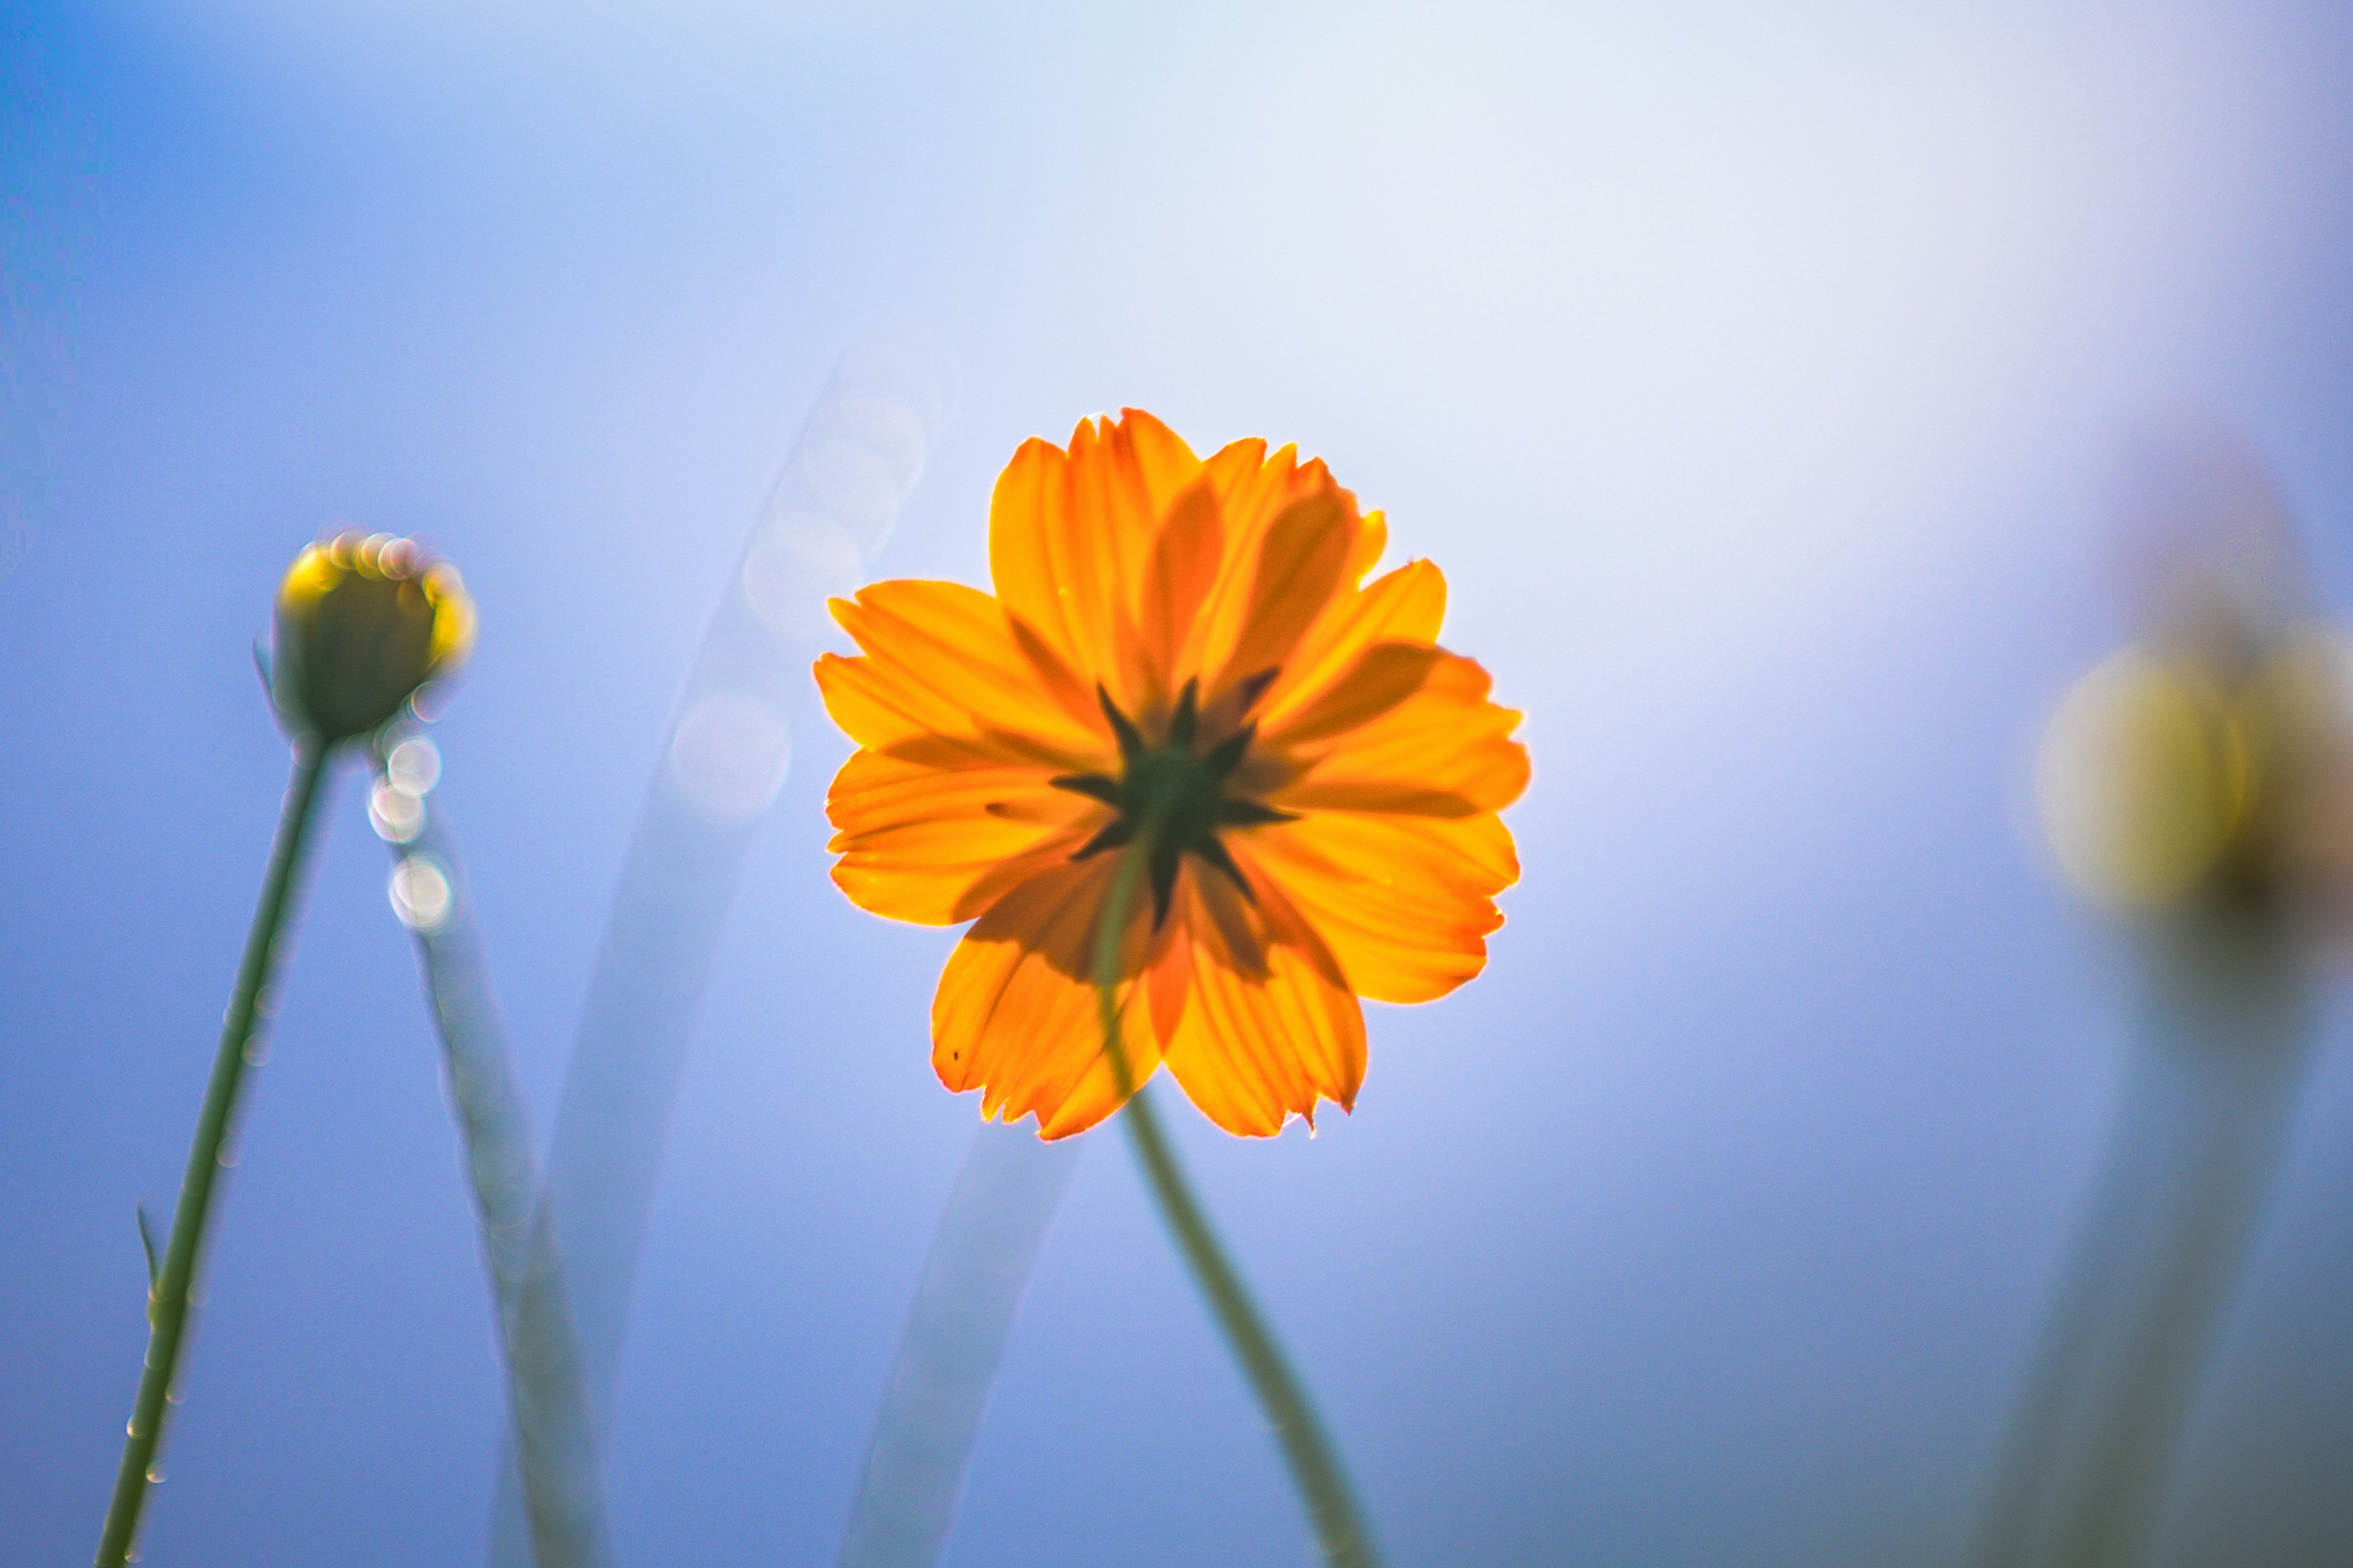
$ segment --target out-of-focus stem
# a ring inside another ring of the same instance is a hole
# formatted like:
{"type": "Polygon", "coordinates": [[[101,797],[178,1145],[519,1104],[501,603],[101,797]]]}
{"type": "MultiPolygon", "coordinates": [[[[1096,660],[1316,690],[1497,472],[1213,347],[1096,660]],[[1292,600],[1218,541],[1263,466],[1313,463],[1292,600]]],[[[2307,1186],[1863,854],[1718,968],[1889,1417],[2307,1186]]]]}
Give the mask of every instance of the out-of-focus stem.
{"type": "Polygon", "coordinates": [[[1079,1140],[1045,1143],[1025,1131],[984,1124],[976,1131],[938,1226],[886,1389],[839,1560],[840,1568],[935,1568],[952,1525],[978,1427],[1037,1256],[1081,1151],[1079,1140]]]}
{"type": "Polygon", "coordinates": [[[330,765],[330,750],[313,735],[296,739],[292,774],[195,1132],[162,1265],[151,1284],[149,1344],[117,1477],[95,1560],[98,1568],[118,1568],[130,1559],[151,1480],[185,1335],[190,1295],[246,1068],[254,1064],[271,1006],[263,1003],[290,931],[289,918],[330,765]]]}
{"type": "MultiPolygon", "coordinates": [[[[622,1350],[630,1290],[701,1001],[754,832],[787,768],[791,719],[813,687],[808,668],[831,633],[827,597],[853,591],[915,482],[945,394],[945,367],[919,345],[877,337],[846,350],[759,514],[703,633],[620,872],[543,1163],[545,1201],[561,1218],[565,1286],[592,1423],[601,1450],[622,1350]]],[[[528,1533],[512,1457],[501,1456],[491,1556],[494,1568],[515,1568],[526,1559],[528,1533]]]]}
{"type": "Polygon", "coordinates": [[[606,1536],[594,1435],[554,1236],[554,1215],[539,1203],[542,1178],[505,1030],[449,834],[431,801],[419,797],[415,835],[406,843],[388,843],[396,864],[420,858],[427,874],[442,878],[447,901],[436,918],[415,924],[420,967],[444,1058],[451,1111],[465,1147],[465,1163],[481,1235],[506,1369],[522,1500],[533,1558],[539,1568],[591,1568],[606,1561],[606,1536]]]}
{"type": "Polygon", "coordinates": [[[2268,1197],[2308,1049],[2306,999],[2291,955],[2243,932],[2204,932],[2158,957],[2102,1174],[2033,1363],[2000,1463],[1975,1560],[1978,1568],[2129,1568],[2145,1555],[2203,1367],[2268,1197]]]}
{"type": "Polygon", "coordinates": [[[1137,1086],[1121,1038],[1118,991],[1124,939],[1147,868],[1154,836],[1148,827],[1137,833],[1116,866],[1096,931],[1092,972],[1106,1049],[1118,1086],[1129,1098],[1120,1117],[1161,1215],[1277,1436],[1308,1511],[1322,1561],[1345,1568],[1377,1568],[1380,1557],[1337,1455],[1296,1375],[1187,1181],[1147,1095],[1137,1086]]]}

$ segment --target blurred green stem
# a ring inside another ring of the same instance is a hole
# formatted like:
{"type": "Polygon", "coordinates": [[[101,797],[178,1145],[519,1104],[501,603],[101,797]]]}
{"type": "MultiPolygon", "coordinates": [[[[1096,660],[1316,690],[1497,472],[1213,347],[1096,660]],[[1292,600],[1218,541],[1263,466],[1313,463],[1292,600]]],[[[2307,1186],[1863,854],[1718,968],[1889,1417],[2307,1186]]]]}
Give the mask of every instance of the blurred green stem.
{"type": "Polygon", "coordinates": [[[503,1021],[451,834],[438,801],[418,797],[419,822],[408,842],[388,844],[396,865],[420,855],[446,879],[448,904],[438,921],[414,928],[421,970],[445,1066],[445,1080],[480,1225],[506,1372],[513,1442],[535,1568],[591,1568],[609,1560],[593,1424],[556,1243],[556,1216],[542,1200],[543,1180],[503,1021]]]}
{"type": "Polygon", "coordinates": [[[955,1518],[966,1471],[993,1385],[1040,1249],[1082,1148],[1080,1139],[1050,1143],[1015,1127],[980,1124],[938,1225],[886,1387],[835,1568],[938,1568],[955,1518]]]}
{"type": "Polygon", "coordinates": [[[1999,1458],[1973,1562],[1977,1568],[2134,1568],[2147,1558],[2178,1452],[2218,1331],[2261,1225],[2293,1117],[2312,1037],[2308,1003],[2293,945],[2266,932],[2199,927],[2152,951],[2143,1022],[2130,1047],[2106,1155],[1999,1458]]]}
{"type": "Polygon", "coordinates": [[[1341,1463],[1282,1348],[1219,1241],[1146,1097],[1136,1083],[1122,1043],[1118,995],[1124,938],[1146,873],[1154,835],[1148,826],[1137,834],[1116,865],[1096,933],[1092,972],[1106,1047],[1119,1088],[1127,1097],[1122,1121],[1164,1219],[1273,1428],[1309,1512],[1322,1561],[1345,1568],[1377,1568],[1379,1556],[1341,1463]]]}
{"type": "Polygon", "coordinates": [[[121,1463],[95,1562],[98,1568],[116,1568],[129,1561],[147,1493],[185,1333],[191,1289],[240,1089],[270,1009],[262,1005],[282,947],[290,906],[329,769],[329,749],[314,735],[296,739],[294,766],[267,870],[194,1137],[162,1266],[150,1289],[151,1337],[121,1463]]]}

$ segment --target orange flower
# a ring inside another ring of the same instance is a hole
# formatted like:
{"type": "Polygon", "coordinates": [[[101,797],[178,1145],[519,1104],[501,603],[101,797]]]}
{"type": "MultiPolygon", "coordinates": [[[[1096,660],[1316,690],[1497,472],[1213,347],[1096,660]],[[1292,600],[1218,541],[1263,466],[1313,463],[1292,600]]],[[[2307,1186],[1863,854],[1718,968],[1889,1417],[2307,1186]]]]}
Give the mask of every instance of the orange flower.
{"type": "Polygon", "coordinates": [[[1481,667],[1435,646],[1445,601],[1442,574],[1420,560],[1363,582],[1385,548],[1386,528],[1316,462],[1240,440],[1203,459],[1147,413],[1079,425],[1067,451],[1031,438],[997,482],[989,530],[995,596],[949,582],[891,580],[831,606],[866,657],[823,656],[815,671],[830,714],[859,744],[829,788],[836,884],[873,913],[934,925],[975,920],[944,972],[933,1007],[934,1068],[950,1090],[982,1089],[982,1114],[1012,1121],[1033,1113],[1050,1140],[1094,1126],[1165,1062],[1194,1103],[1230,1132],[1269,1136],[1325,1098],[1351,1107],[1366,1066],[1360,996],[1399,1004],[1436,999],[1479,973],[1500,915],[1492,900],[1519,874],[1513,840],[1496,814],[1525,787],[1528,761],[1481,667]],[[1128,1074],[1106,1057],[1091,978],[1094,931],[1120,848],[1147,837],[1152,900],[1136,900],[1117,993],[1128,1074]]]}

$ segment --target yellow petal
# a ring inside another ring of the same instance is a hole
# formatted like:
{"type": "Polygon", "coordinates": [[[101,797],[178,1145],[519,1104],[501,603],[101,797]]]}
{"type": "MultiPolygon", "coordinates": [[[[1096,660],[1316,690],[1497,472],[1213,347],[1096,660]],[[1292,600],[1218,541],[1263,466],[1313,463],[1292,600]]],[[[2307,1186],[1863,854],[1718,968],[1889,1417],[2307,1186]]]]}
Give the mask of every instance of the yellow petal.
{"type": "Polygon", "coordinates": [[[1176,668],[1184,640],[1223,564],[1224,536],[1220,511],[1214,485],[1204,478],[1180,494],[1161,526],[1145,585],[1140,634],[1142,653],[1158,700],[1172,698],[1179,683],[1176,668]]]}
{"type": "Polygon", "coordinates": [[[1282,668],[1314,620],[1334,599],[1354,542],[1352,519],[1336,491],[1327,490],[1292,502],[1276,520],[1261,544],[1240,631],[1212,687],[1220,690],[1262,671],[1282,668]]]}
{"type": "Polygon", "coordinates": [[[1263,440],[1232,442],[1208,459],[1204,469],[1218,493],[1224,532],[1224,556],[1215,582],[1197,613],[1178,660],[1179,675],[1198,675],[1207,681],[1221,670],[1242,633],[1250,607],[1251,582],[1269,531],[1290,503],[1326,489],[1329,481],[1319,468],[1303,471],[1297,463],[1295,447],[1286,447],[1269,456],[1263,440]]]}
{"type": "Polygon", "coordinates": [[[1296,750],[1360,730],[1419,692],[1446,655],[1429,644],[1384,642],[1367,647],[1346,674],[1329,686],[1314,701],[1279,721],[1270,721],[1261,730],[1267,744],[1296,750]]]}
{"type": "Polygon", "coordinates": [[[1364,513],[1358,529],[1356,543],[1345,574],[1345,580],[1352,584],[1359,583],[1378,562],[1386,548],[1388,540],[1385,514],[1378,510],[1364,513]]]}

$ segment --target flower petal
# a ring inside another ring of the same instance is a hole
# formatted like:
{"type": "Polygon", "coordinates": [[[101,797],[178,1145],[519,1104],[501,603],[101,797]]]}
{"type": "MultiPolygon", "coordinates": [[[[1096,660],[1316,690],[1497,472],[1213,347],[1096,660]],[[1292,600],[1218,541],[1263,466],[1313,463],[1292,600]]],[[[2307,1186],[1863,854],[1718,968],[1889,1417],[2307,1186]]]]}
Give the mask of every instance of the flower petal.
{"type": "Polygon", "coordinates": [[[1328,945],[1351,989],[1366,998],[1397,1004],[1434,1000],[1477,974],[1486,962],[1485,938],[1503,923],[1492,897],[1517,879],[1519,868],[1510,833],[1493,813],[1456,818],[1324,812],[1235,835],[1234,852],[1253,868],[1253,881],[1276,884],[1328,945]]]}
{"type": "Polygon", "coordinates": [[[1071,526],[1068,517],[1067,454],[1040,437],[1025,441],[999,476],[992,494],[989,528],[990,569],[997,597],[1008,615],[1028,627],[1066,665],[1074,662],[1081,641],[1066,607],[1069,590],[1057,575],[1057,557],[1064,552],[1071,526]]]}
{"type": "Polygon", "coordinates": [[[1051,785],[1052,773],[1039,767],[992,763],[948,769],[863,749],[846,761],[828,788],[828,816],[839,831],[828,847],[841,857],[832,873],[836,884],[860,907],[878,915],[927,924],[954,923],[978,916],[1008,889],[1063,861],[1101,823],[1101,805],[1051,785]]]}
{"type": "Polygon", "coordinates": [[[1385,513],[1377,510],[1363,514],[1358,531],[1356,544],[1345,574],[1345,580],[1352,584],[1360,583],[1366,574],[1377,563],[1387,546],[1388,539],[1385,513]]]}
{"type": "Polygon", "coordinates": [[[1337,489],[1328,489],[1291,502],[1268,531],[1260,551],[1241,627],[1211,688],[1220,691],[1261,670],[1280,668],[1334,597],[1355,542],[1354,520],[1337,489]]]}
{"type": "Polygon", "coordinates": [[[1446,655],[1428,644],[1381,642],[1367,647],[1346,674],[1330,685],[1314,701],[1280,720],[1271,720],[1261,728],[1268,744],[1297,749],[1363,728],[1416,694],[1446,655]]]}
{"type": "Polygon", "coordinates": [[[1270,793],[1271,804],[1292,812],[1330,809],[1464,816],[1499,809],[1518,797],[1530,775],[1525,748],[1510,738],[1522,715],[1486,700],[1492,680],[1475,661],[1443,651],[1414,694],[1356,728],[1288,750],[1282,760],[1299,771],[1270,793]]]}
{"type": "Polygon", "coordinates": [[[1142,675],[1135,645],[1141,588],[1162,519],[1177,496],[1199,476],[1202,465],[1179,438],[1150,415],[1129,408],[1117,422],[1083,420],[1074,431],[1067,452],[1035,438],[1024,445],[998,479],[991,508],[990,562],[997,592],[1008,613],[1029,626],[1067,668],[1101,679],[1131,710],[1140,704],[1142,675]]]}
{"type": "MultiPolygon", "coordinates": [[[[1104,1047],[1090,973],[1095,921],[1107,894],[1115,858],[1103,855],[1082,862],[1062,862],[1011,889],[976,922],[952,954],[940,981],[933,1009],[934,1066],[943,1084],[955,1092],[981,1089],[983,1116],[1011,1122],[1035,1113],[1045,1139],[1083,1131],[1112,1113],[1126,1100],[1104,1047]]],[[[1121,985],[1123,1044],[1137,1087],[1155,1072],[1162,1058],[1147,1005],[1133,1005],[1150,923],[1146,908],[1131,925],[1129,976],[1121,985]]]]}
{"type": "Polygon", "coordinates": [[[1288,717],[1320,697],[1377,642],[1403,642],[1435,646],[1446,606],[1446,585],[1442,574],[1432,563],[1417,560],[1404,564],[1361,588],[1345,590],[1305,634],[1259,708],[1262,731],[1271,736],[1282,731],[1288,717]]]}
{"type": "MultiPolygon", "coordinates": [[[[1320,1098],[1350,1107],[1362,1082],[1367,1056],[1361,1008],[1330,951],[1271,879],[1254,878],[1255,901],[1245,902],[1229,881],[1188,864],[1181,883],[1188,940],[1182,961],[1189,973],[1184,1005],[1164,1048],[1167,1067],[1197,1107],[1219,1126],[1240,1136],[1271,1136],[1292,1113],[1312,1117],[1320,1098]]],[[[1174,943],[1165,963],[1177,961],[1174,943]]]]}
{"type": "Polygon", "coordinates": [[[1179,684],[1175,672],[1185,638],[1223,564],[1224,533],[1215,486],[1205,479],[1195,482],[1178,496],[1160,528],[1144,589],[1140,637],[1144,658],[1154,685],[1155,699],[1172,699],[1179,684]]]}
{"type": "Polygon", "coordinates": [[[1215,679],[1226,668],[1249,624],[1261,558],[1271,531],[1293,503],[1324,494],[1337,498],[1356,542],[1348,553],[1351,560],[1362,553],[1363,542],[1353,496],[1335,484],[1321,461],[1298,464],[1295,447],[1285,447],[1269,457],[1261,441],[1235,442],[1211,457],[1205,465],[1206,474],[1218,489],[1225,535],[1225,558],[1214,586],[1204,598],[1178,659],[1178,676],[1198,675],[1209,684],[1205,701],[1219,696],[1215,679]]]}
{"type": "Polygon", "coordinates": [[[1075,763],[1108,754],[1112,741],[1099,713],[1086,724],[1047,688],[1000,605],[987,594],[952,582],[894,579],[860,588],[854,601],[833,600],[834,616],[869,657],[861,661],[828,656],[819,661],[819,683],[831,710],[838,689],[845,700],[834,716],[861,744],[879,747],[925,735],[970,738],[1026,737],[1030,755],[1043,748],[1075,763]]]}

